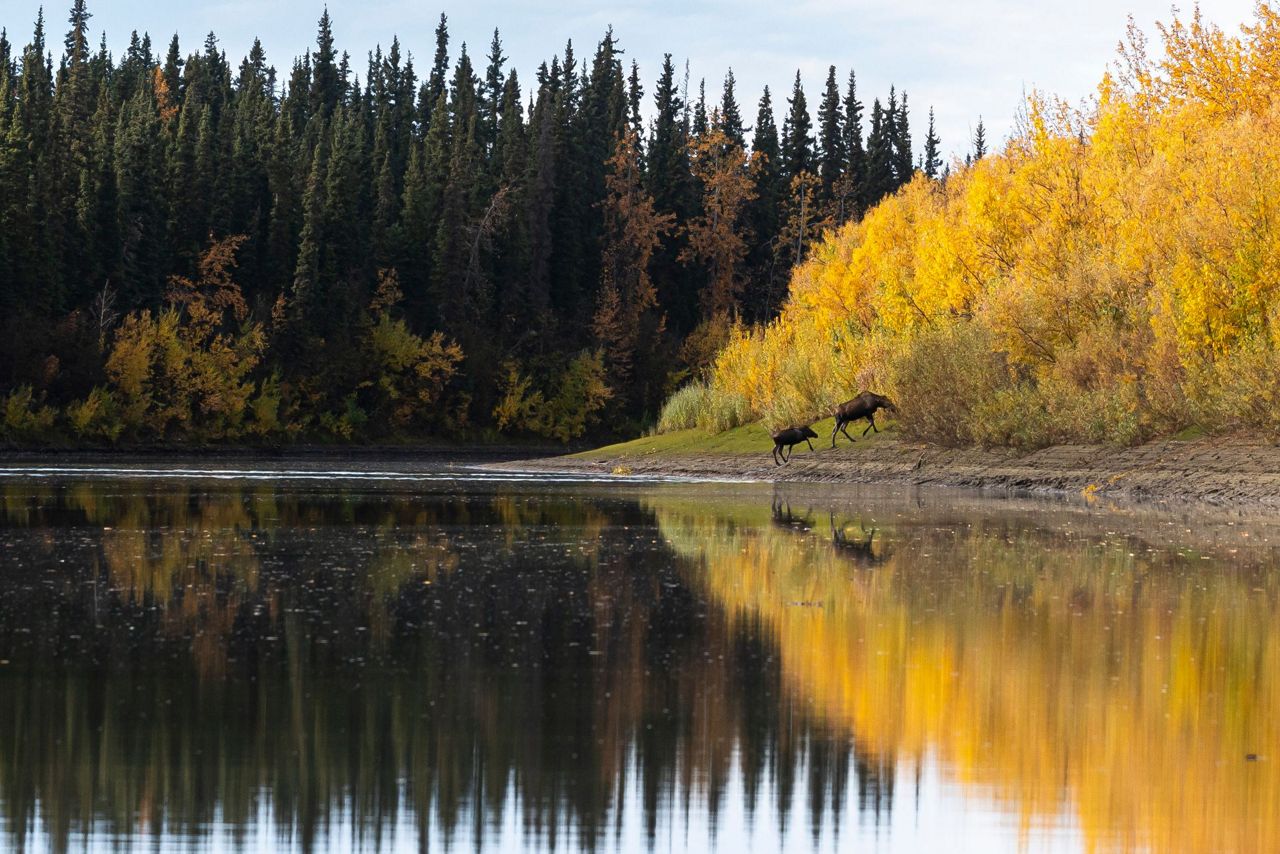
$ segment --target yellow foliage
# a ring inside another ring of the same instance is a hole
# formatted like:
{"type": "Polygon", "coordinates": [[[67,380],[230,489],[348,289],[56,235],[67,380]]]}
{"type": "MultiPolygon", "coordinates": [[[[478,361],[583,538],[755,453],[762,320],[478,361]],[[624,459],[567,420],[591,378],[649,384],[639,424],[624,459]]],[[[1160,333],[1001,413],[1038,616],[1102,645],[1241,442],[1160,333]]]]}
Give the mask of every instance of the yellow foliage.
{"type": "Polygon", "coordinates": [[[247,322],[232,330],[223,328],[243,320],[247,311],[238,286],[231,279],[235,251],[243,238],[230,238],[212,243],[199,262],[199,281],[176,277],[171,281],[170,305],[154,315],[148,310],[128,315],[118,329],[105,368],[112,390],[111,398],[90,398],[74,408],[73,425],[78,431],[95,431],[113,438],[122,431],[163,439],[173,431],[208,439],[234,438],[243,434],[247,407],[255,385],[248,377],[260,360],[266,340],[260,324],[247,322]],[[120,420],[94,425],[118,404],[120,420]]]}
{"type": "MultiPolygon", "coordinates": [[[[1254,678],[1280,665],[1280,636],[1270,629],[1277,587],[1266,549],[1258,549],[1232,573],[1201,568],[1172,548],[1117,549],[1087,523],[1050,526],[1007,515],[995,520],[948,505],[945,524],[884,531],[823,520],[816,530],[748,525],[720,507],[652,501],[662,534],[693,567],[712,600],[778,645],[784,703],[815,710],[835,727],[855,734],[864,752],[893,766],[934,760],[964,795],[992,798],[1027,829],[1078,822],[1082,850],[1280,851],[1280,764],[1244,761],[1273,742],[1280,716],[1280,692],[1270,680],[1254,678]],[[867,545],[852,551],[832,542],[839,534],[867,545]]],[[[1133,537],[1137,543],[1164,543],[1158,535],[1133,537]]]]}
{"type": "Polygon", "coordinates": [[[516,363],[506,365],[502,397],[492,412],[499,430],[525,431],[564,442],[579,438],[593,422],[613,394],[605,379],[604,357],[602,351],[584,351],[571,361],[559,378],[555,393],[549,396],[534,387],[534,381],[522,372],[516,363]]]}
{"type": "Polygon", "coordinates": [[[30,386],[21,386],[0,400],[0,439],[24,441],[38,440],[44,437],[53,426],[55,415],[54,410],[40,401],[30,386]]]}
{"type": "MultiPolygon", "coordinates": [[[[857,222],[830,233],[793,275],[789,300],[777,320],[763,328],[739,331],[718,355],[711,376],[715,388],[745,397],[754,415],[774,424],[824,415],[832,404],[869,385],[897,396],[910,392],[891,383],[927,331],[973,325],[1009,365],[1011,390],[993,414],[1015,422],[1027,399],[1054,400],[1067,409],[1123,397],[1102,419],[1058,430],[1053,438],[1134,441],[1199,420],[1208,427],[1249,426],[1276,429],[1257,407],[1239,406],[1240,393],[1216,396],[1204,378],[1225,376],[1216,366],[1241,354],[1280,349],[1280,145],[1280,13],[1263,3],[1253,24],[1230,37],[1196,15],[1161,28],[1165,59],[1149,60],[1140,34],[1131,31],[1119,73],[1105,77],[1091,106],[1081,111],[1040,95],[1029,97],[1020,129],[1003,150],[936,182],[921,175],[857,222]]],[[[904,428],[943,441],[911,418],[903,417],[904,428]]],[[[922,414],[932,401],[897,401],[922,414]]]]}

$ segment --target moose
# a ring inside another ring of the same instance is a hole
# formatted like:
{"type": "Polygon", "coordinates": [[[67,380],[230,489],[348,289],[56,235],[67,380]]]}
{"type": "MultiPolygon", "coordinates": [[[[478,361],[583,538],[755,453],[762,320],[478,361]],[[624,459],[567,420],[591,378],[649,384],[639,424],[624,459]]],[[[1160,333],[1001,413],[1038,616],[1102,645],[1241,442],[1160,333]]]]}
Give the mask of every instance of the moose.
{"type": "Polygon", "coordinates": [[[771,433],[774,444],[772,454],[776,466],[788,462],[794,446],[803,442],[808,444],[810,451],[814,450],[810,439],[818,438],[818,434],[807,426],[790,427],[771,433]]]}
{"type": "Polygon", "coordinates": [[[846,425],[866,417],[869,423],[861,435],[865,437],[868,431],[873,430],[878,433],[874,418],[875,412],[881,409],[895,411],[896,407],[889,398],[872,392],[864,391],[852,399],[839,405],[834,412],[835,424],[832,435],[832,449],[836,446],[837,435],[842,432],[852,443],[856,440],[847,432],[846,425]]]}

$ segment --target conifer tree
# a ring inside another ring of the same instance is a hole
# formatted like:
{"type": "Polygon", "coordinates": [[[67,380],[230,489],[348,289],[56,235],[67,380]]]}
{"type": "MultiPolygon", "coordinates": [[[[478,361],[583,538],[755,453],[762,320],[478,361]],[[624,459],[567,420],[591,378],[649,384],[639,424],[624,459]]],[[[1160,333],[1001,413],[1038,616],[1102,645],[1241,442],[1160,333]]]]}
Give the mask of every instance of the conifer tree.
{"type": "Polygon", "coordinates": [[[178,35],[176,33],[172,36],[167,50],[166,57],[163,67],[163,75],[165,90],[174,101],[179,101],[182,96],[181,88],[182,72],[185,62],[181,54],[178,35]]]}
{"type": "Polygon", "coordinates": [[[872,207],[882,198],[893,190],[895,185],[894,162],[894,140],[891,134],[892,125],[878,98],[873,103],[868,140],[866,177],[862,187],[862,207],[864,211],[872,207]]]}
{"type": "Polygon", "coordinates": [[[321,280],[326,226],[325,219],[326,186],[328,181],[329,137],[328,132],[322,132],[312,153],[310,170],[302,200],[302,226],[299,236],[297,259],[289,301],[289,326],[292,339],[299,344],[310,338],[316,331],[318,309],[324,302],[323,284],[321,280]]]}
{"type": "MultiPolygon", "coordinates": [[[[695,204],[693,182],[689,169],[687,129],[684,122],[686,108],[675,73],[675,67],[670,54],[666,53],[654,92],[654,111],[646,160],[648,169],[647,188],[658,212],[675,216],[677,225],[692,217],[695,204]]],[[[678,260],[684,242],[677,228],[662,236],[652,262],[652,273],[661,301],[668,313],[669,325],[676,334],[682,334],[693,327],[696,317],[696,290],[690,294],[688,273],[678,260]]]]}
{"type": "Polygon", "coordinates": [[[628,79],[627,96],[629,129],[642,144],[644,135],[643,121],[641,113],[643,96],[644,92],[640,78],[638,63],[633,59],[628,79]]]}
{"type": "Polygon", "coordinates": [[[972,159],[974,163],[980,160],[987,154],[987,146],[985,126],[980,115],[975,131],[972,142],[972,159]]]}
{"type": "Polygon", "coordinates": [[[706,135],[709,128],[709,121],[706,100],[705,78],[699,80],[699,95],[693,111],[692,130],[692,138],[696,140],[706,135]]]}
{"type": "Polygon", "coordinates": [[[755,199],[751,206],[749,219],[754,238],[753,245],[748,255],[750,278],[744,298],[748,318],[759,320],[769,317],[776,308],[781,297],[780,283],[783,273],[779,264],[779,253],[776,240],[779,223],[779,210],[784,191],[782,182],[780,144],[774,116],[770,90],[766,85],[759,102],[752,143],[752,167],[755,179],[755,199]]]}
{"type": "Polygon", "coordinates": [[[841,223],[860,214],[867,174],[866,152],[864,146],[862,123],[863,106],[857,96],[855,72],[851,68],[843,103],[844,116],[843,127],[845,139],[846,164],[837,195],[837,222],[841,223]]]}
{"type": "Polygon", "coordinates": [[[783,126],[781,145],[781,173],[789,181],[800,174],[813,172],[813,151],[812,122],[809,114],[799,71],[796,71],[792,94],[788,100],[789,112],[783,126]]]}
{"type": "Polygon", "coordinates": [[[441,96],[446,93],[449,70],[449,38],[446,15],[442,13],[435,31],[435,47],[431,68],[421,91],[419,100],[420,104],[419,111],[423,126],[429,126],[434,118],[434,110],[441,96]]]}
{"type": "Polygon", "coordinates": [[[481,103],[482,148],[486,151],[491,150],[497,138],[499,117],[505,85],[504,67],[507,57],[503,54],[499,32],[496,27],[493,33],[488,60],[481,103]]]}
{"type": "Polygon", "coordinates": [[[729,143],[740,148],[745,148],[745,131],[742,116],[736,98],[736,83],[732,67],[727,72],[724,80],[722,97],[719,109],[719,128],[724,134],[729,143]]]}
{"type": "Polygon", "coordinates": [[[912,143],[909,124],[908,94],[903,90],[900,103],[897,108],[893,142],[894,160],[895,188],[904,185],[910,181],[914,171],[914,162],[912,150],[912,143]]]}
{"type": "Polygon", "coordinates": [[[684,178],[683,172],[685,145],[680,125],[683,106],[676,84],[671,55],[666,53],[654,95],[655,114],[649,140],[648,159],[648,187],[659,211],[674,212],[680,208],[678,197],[684,178]]]}
{"type": "Polygon", "coordinates": [[[881,144],[887,163],[888,176],[886,180],[884,194],[893,192],[900,184],[901,173],[899,169],[898,143],[899,137],[899,104],[896,88],[891,85],[888,101],[883,110],[881,118],[881,144]]]}
{"type": "Polygon", "coordinates": [[[829,70],[823,97],[818,114],[820,132],[818,174],[821,180],[823,198],[829,200],[834,198],[836,186],[845,171],[848,157],[844,127],[844,118],[836,75],[836,67],[832,65],[829,70]]]}
{"type": "Polygon", "coordinates": [[[556,102],[559,79],[558,62],[553,62],[551,70],[542,67],[537,99],[529,120],[529,150],[524,199],[525,208],[524,229],[528,242],[527,273],[516,282],[520,290],[514,304],[532,326],[527,328],[525,337],[540,337],[538,330],[550,321],[550,266],[553,249],[552,220],[558,188],[557,175],[557,147],[556,102]]]}
{"type": "Polygon", "coordinates": [[[309,115],[327,118],[331,116],[342,95],[344,81],[337,66],[331,20],[326,7],[319,21],[316,41],[317,49],[312,55],[311,95],[309,106],[309,115]]]}
{"type": "Polygon", "coordinates": [[[927,133],[923,151],[921,164],[924,174],[931,179],[938,178],[941,173],[942,162],[940,147],[940,141],[935,130],[934,109],[930,107],[927,133]]]}

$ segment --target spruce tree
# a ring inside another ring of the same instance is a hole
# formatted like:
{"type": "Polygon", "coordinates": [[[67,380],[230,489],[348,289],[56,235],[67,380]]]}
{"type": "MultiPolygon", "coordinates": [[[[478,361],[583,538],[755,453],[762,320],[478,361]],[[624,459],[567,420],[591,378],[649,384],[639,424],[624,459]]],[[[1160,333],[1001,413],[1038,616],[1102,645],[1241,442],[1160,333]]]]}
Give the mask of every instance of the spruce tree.
{"type": "Polygon", "coordinates": [[[709,119],[706,102],[705,78],[699,80],[699,96],[693,111],[692,130],[692,138],[696,140],[706,135],[709,128],[709,119]]]}
{"type": "Polygon", "coordinates": [[[940,142],[935,130],[934,109],[930,107],[927,133],[921,162],[922,170],[927,177],[934,179],[939,177],[942,165],[940,142]]]}
{"type": "Polygon", "coordinates": [[[331,19],[326,7],[319,21],[316,40],[317,48],[312,57],[311,93],[309,105],[309,115],[327,118],[331,116],[342,95],[344,82],[337,67],[331,19]]]}
{"type": "Polygon", "coordinates": [[[750,272],[743,299],[747,317],[757,322],[770,318],[781,300],[780,283],[784,274],[779,265],[776,238],[779,227],[779,210],[784,191],[781,170],[781,150],[773,109],[770,90],[766,85],[759,102],[751,148],[755,179],[755,198],[749,207],[749,222],[755,238],[747,259],[750,272]]]}
{"type": "Polygon", "coordinates": [[[670,54],[666,53],[654,93],[654,115],[649,138],[647,188],[658,213],[675,214],[677,227],[662,236],[651,265],[652,276],[662,304],[668,313],[670,328],[679,335],[693,328],[697,318],[696,291],[690,287],[691,279],[686,268],[677,261],[684,243],[679,226],[692,217],[695,203],[694,183],[689,169],[688,146],[688,129],[685,124],[686,105],[675,77],[675,67],[670,54]]]}
{"type": "Polygon", "coordinates": [[[170,98],[176,101],[181,98],[181,90],[182,70],[185,63],[181,53],[178,36],[175,32],[169,43],[163,68],[163,77],[166,90],[170,98]]]}
{"type": "Polygon", "coordinates": [[[844,128],[844,118],[836,75],[836,69],[833,64],[829,69],[824,95],[818,113],[820,133],[818,173],[822,183],[822,193],[825,200],[835,196],[835,188],[844,172],[848,158],[844,128]]]}
{"type": "MultiPolygon", "coordinates": [[[[634,59],[631,64],[627,87],[628,116],[629,130],[635,134],[638,144],[642,144],[644,134],[643,121],[641,111],[644,91],[641,83],[638,64],[634,59]]],[[[641,145],[641,157],[643,163],[643,149],[641,145]]]]}
{"type": "Polygon", "coordinates": [[[844,100],[840,106],[845,115],[841,120],[841,136],[845,154],[845,162],[838,180],[832,192],[831,209],[832,222],[838,225],[858,216],[861,210],[861,194],[867,178],[867,153],[863,148],[863,105],[858,99],[858,79],[850,69],[844,100]]]}
{"type": "Polygon", "coordinates": [[[114,156],[121,227],[121,252],[123,278],[119,285],[126,306],[158,307],[161,299],[164,277],[168,272],[162,196],[164,155],[159,123],[150,91],[140,90],[124,106],[117,121],[114,156]]]}
{"type": "Polygon", "coordinates": [[[720,120],[719,129],[723,132],[730,143],[740,148],[745,148],[745,131],[740,109],[736,99],[736,83],[732,67],[727,72],[724,80],[722,96],[719,111],[720,120]]]}
{"type": "Polygon", "coordinates": [[[318,331],[317,309],[324,301],[322,274],[325,234],[325,206],[329,151],[329,134],[326,128],[312,152],[310,169],[302,202],[302,226],[298,241],[297,259],[289,301],[290,330],[296,347],[318,331]]]}
{"type": "Polygon", "coordinates": [[[873,103],[868,140],[866,177],[863,183],[861,193],[862,207],[864,211],[872,207],[894,189],[894,141],[891,135],[892,125],[888,120],[888,116],[877,97],[873,103]]]}
{"type": "Polygon", "coordinates": [[[783,126],[781,145],[781,171],[783,176],[789,180],[800,174],[813,172],[813,148],[812,123],[802,86],[800,72],[797,70],[791,96],[788,100],[789,112],[783,126]]]}
{"type": "Polygon", "coordinates": [[[972,159],[974,163],[980,160],[987,154],[987,145],[985,127],[980,115],[972,142],[972,159]]]}
{"type": "Polygon", "coordinates": [[[502,47],[499,31],[495,27],[491,43],[483,88],[483,96],[480,101],[481,107],[480,114],[481,118],[480,127],[482,134],[481,145],[483,150],[487,152],[491,150],[497,138],[500,111],[505,87],[505,76],[503,68],[507,58],[502,52],[502,47]]]}
{"type": "Polygon", "coordinates": [[[900,186],[904,185],[910,181],[914,171],[914,163],[912,149],[912,143],[909,124],[908,96],[904,89],[897,110],[894,139],[893,138],[895,185],[900,186]]]}
{"type": "Polygon", "coordinates": [[[556,102],[559,79],[558,62],[553,62],[551,71],[542,66],[537,98],[529,120],[529,150],[524,199],[524,229],[528,242],[528,260],[526,274],[515,282],[521,291],[513,301],[529,326],[526,333],[530,337],[541,338],[542,345],[547,346],[549,337],[540,333],[550,321],[550,267],[553,248],[552,219],[557,191],[557,163],[556,102]]]}
{"type": "Polygon", "coordinates": [[[421,91],[419,101],[419,113],[424,127],[430,125],[434,118],[434,110],[442,94],[446,93],[449,70],[449,52],[448,47],[449,39],[446,15],[442,13],[435,31],[435,47],[431,69],[421,91]]]}
{"type": "Polygon", "coordinates": [[[648,188],[659,211],[666,212],[676,211],[679,206],[677,199],[687,163],[685,156],[685,144],[679,121],[684,108],[676,84],[671,55],[666,53],[655,90],[654,99],[655,112],[650,136],[648,154],[648,188]]]}

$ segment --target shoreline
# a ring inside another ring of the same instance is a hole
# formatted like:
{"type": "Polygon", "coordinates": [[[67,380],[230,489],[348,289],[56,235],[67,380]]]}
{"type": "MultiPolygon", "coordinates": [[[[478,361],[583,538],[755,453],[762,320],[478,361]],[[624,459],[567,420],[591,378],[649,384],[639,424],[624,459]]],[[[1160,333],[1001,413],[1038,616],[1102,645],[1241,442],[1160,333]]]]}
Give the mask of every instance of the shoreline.
{"type": "Polygon", "coordinates": [[[884,437],[876,441],[809,450],[800,445],[790,463],[775,467],[766,448],[758,453],[688,452],[634,452],[617,445],[579,454],[488,463],[485,467],[496,470],[559,473],[669,476],[720,480],[870,484],[940,487],[1161,503],[1195,504],[1280,510],[1280,446],[1255,437],[1219,437],[1184,440],[1161,440],[1134,447],[1094,445],[1061,445],[1021,454],[999,449],[954,449],[884,437]]]}

